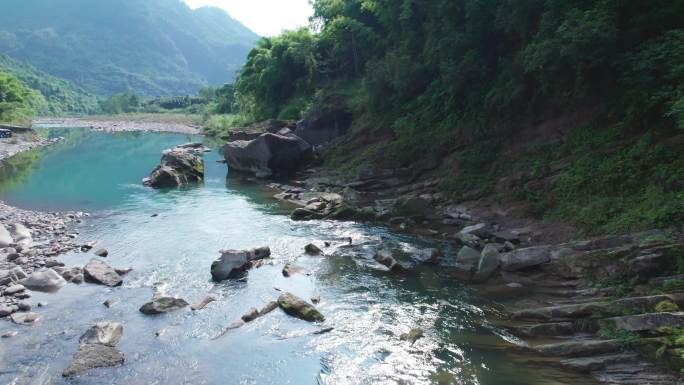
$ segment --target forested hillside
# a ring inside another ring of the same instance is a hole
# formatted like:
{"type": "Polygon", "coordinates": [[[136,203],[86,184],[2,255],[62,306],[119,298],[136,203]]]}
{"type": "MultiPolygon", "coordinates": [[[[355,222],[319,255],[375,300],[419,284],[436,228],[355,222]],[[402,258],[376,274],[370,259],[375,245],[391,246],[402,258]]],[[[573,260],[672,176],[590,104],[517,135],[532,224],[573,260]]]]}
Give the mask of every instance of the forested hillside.
{"type": "Polygon", "coordinates": [[[264,40],[251,52],[236,84],[238,102],[243,112],[253,120],[275,117],[297,120],[311,111],[346,109],[354,115],[352,131],[325,154],[329,164],[351,173],[369,169],[434,164],[431,172],[443,178],[441,189],[463,199],[490,197],[528,201],[530,214],[574,222],[587,233],[613,232],[683,223],[684,215],[684,139],[684,0],[593,0],[491,0],[315,0],[314,33],[302,29],[264,40]]]}
{"type": "Polygon", "coordinates": [[[98,111],[99,107],[96,97],[80,88],[75,86],[69,82],[49,75],[43,72],[38,70],[32,66],[12,59],[5,55],[0,54],[0,72],[11,74],[30,88],[39,92],[44,98],[46,103],[40,106],[40,110],[36,113],[49,115],[82,114],[92,113],[98,111]]]}
{"type": "Polygon", "coordinates": [[[219,8],[203,8],[194,11],[179,0],[5,0],[0,3],[0,51],[16,59],[27,62],[50,75],[63,78],[92,93],[103,96],[124,92],[132,92],[148,96],[164,95],[193,94],[203,85],[229,82],[245,60],[245,56],[258,37],[219,8]]]}
{"type": "Polygon", "coordinates": [[[46,107],[46,102],[40,93],[28,87],[19,80],[10,74],[0,71],[0,123],[23,124],[28,124],[37,111],[46,107]]]}

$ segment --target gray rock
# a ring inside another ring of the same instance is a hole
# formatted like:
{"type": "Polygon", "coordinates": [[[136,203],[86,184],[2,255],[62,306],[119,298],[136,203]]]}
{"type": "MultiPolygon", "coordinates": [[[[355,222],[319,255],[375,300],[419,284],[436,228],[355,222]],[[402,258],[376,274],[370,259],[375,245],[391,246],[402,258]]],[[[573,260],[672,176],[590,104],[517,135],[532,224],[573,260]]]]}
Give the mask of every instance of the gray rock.
{"type": "Polygon", "coordinates": [[[32,325],[40,319],[37,313],[15,313],[11,314],[10,318],[15,324],[28,326],[32,325]]]}
{"type": "Polygon", "coordinates": [[[32,307],[29,301],[20,301],[18,303],[17,301],[17,306],[20,311],[26,312],[30,311],[32,307]]]}
{"type": "Polygon", "coordinates": [[[211,273],[214,281],[220,281],[237,277],[249,268],[251,262],[267,258],[270,256],[270,249],[267,247],[262,247],[257,249],[238,251],[240,250],[227,250],[221,251],[221,257],[213,262],[211,266],[211,273]]]}
{"type": "Polygon", "coordinates": [[[26,289],[23,285],[19,284],[15,284],[15,285],[10,286],[4,290],[4,295],[14,295],[18,293],[22,292],[26,289]]]}
{"type": "Polygon", "coordinates": [[[73,267],[75,268],[65,269],[60,272],[60,273],[64,279],[68,282],[77,283],[82,283],[84,279],[84,276],[83,269],[79,267],[73,267]]]}
{"type": "Polygon", "coordinates": [[[4,305],[0,305],[0,318],[3,318],[8,316],[12,314],[14,311],[12,307],[4,305]]]}
{"type": "Polygon", "coordinates": [[[403,267],[399,264],[393,256],[391,251],[385,249],[377,250],[373,258],[375,261],[388,268],[392,272],[399,272],[403,271],[403,267]]]}
{"type": "Polygon", "coordinates": [[[290,175],[309,162],[312,158],[312,146],[302,139],[292,134],[282,135],[266,133],[251,141],[236,141],[228,143],[224,146],[224,156],[230,169],[254,174],[258,177],[268,177],[274,175],[290,175]]]}
{"type": "Polygon", "coordinates": [[[395,201],[393,210],[395,215],[402,216],[422,216],[431,206],[430,202],[425,199],[418,196],[407,196],[399,198],[395,201]]]}
{"type": "Polygon", "coordinates": [[[103,304],[105,307],[110,308],[117,304],[120,301],[116,299],[109,299],[105,301],[104,300],[103,304]]]}
{"type": "Polygon", "coordinates": [[[532,247],[515,250],[511,252],[505,253],[501,256],[501,266],[503,270],[511,272],[537,266],[546,263],[550,261],[551,251],[550,246],[538,246],[536,247],[532,247]]]}
{"type": "Polygon", "coordinates": [[[573,340],[573,341],[550,344],[536,346],[535,350],[545,355],[556,356],[574,357],[579,356],[588,356],[609,353],[621,350],[625,345],[619,340],[573,340]]]}
{"type": "Polygon", "coordinates": [[[401,334],[400,336],[400,340],[409,342],[412,344],[416,342],[416,341],[424,336],[424,333],[422,329],[418,328],[414,328],[409,331],[409,332],[401,334]]]}
{"type": "Polygon", "coordinates": [[[84,344],[80,345],[69,366],[62,374],[65,377],[70,377],[90,369],[96,368],[120,366],[125,362],[125,356],[114,347],[100,344],[84,344]]]}
{"type": "Polygon", "coordinates": [[[27,227],[20,223],[16,223],[11,225],[10,229],[12,236],[14,239],[14,243],[19,246],[24,250],[25,250],[33,246],[33,240],[31,232],[27,227]]]}
{"type": "Polygon", "coordinates": [[[179,298],[169,297],[159,297],[143,305],[139,310],[143,313],[148,315],[152,315],[165,313],[181,309],[189,305],[185,300],[179,298]]]}
{"type": "Polygon", "coordinates": [[[299,121],[296,126],[296,134],[309,143],[316,146],[326,143],[346,133],[351,124],[352,119],[352,115],[345,107],[343,102],[336,101],[328,104],[335,107],[325,109],[313,108],[305,115],[303,120],[299,121]]]}
{"type": "Polygon", "coordinates": [[[283,293],[278,299],[278,304],[284,312],[292,316],[311,322],[321,322],[325,320],[325,317],[312,305],[300,298],[290,293],[283,293]]]}
{"type": "Polygon", "coordinates": [[[30,290],[44,292],[55,292],[62,288],[67,282],[56,272],[52,269],[47,269],[45,270],[35,271],[27,278],[21,281],[23,285],[30,290]]]}
{"type": "Polygon", "coordinates": [[[480,246],[482,242],[482,240],[478,237],[472,234],[466,234],[459,232],[452,237],[457,240],[460,244],[474,248],[476,248],[480,246]]]}
{"type": "Polygon", "coordinates": [[[475,225],[464,227],[460,232],[461,234],[478,236],[478,238],[485,239],[489,238],[493,234],[488,230],[488,226],[484,223],[480,223],[475,225]]]}
{"type": "Polygon", "coordinates": [[[14,243],[14,241],[10,233],[3,224],[0,224],[0,247],[8,247],[14,243]]]}
{"type": "Polygon", "coordinates": [[[5,338],[5,339],[14,337],[15,336],[19,333],[15,331],[8,331],[3,334],[2,334],[1,338],[5,338]]]}
{"type": "Polygon", "coordinates": [[[661,327],[679,328],[684,327],[684,312],[678,312],[674,313],[657,313],[633,315],[609,318],[603,321],[618,329],[636,332],[655,331],[661,327]]]}
{"type": "Polygon", "coordinates": [[[122,278],[117,274],[115,270],[104,262],[97,259],[93,259],[83,268],[84,272],[84,279],[88,282],[99,284],[112,287],[119,286],[122,284],[122,278]]]}
{"type": "Polygon", "coordinates": [[[317,246],[312,243],[305,245],[305,253],[311,255],[320,255],[322,252],[322,250],[317,246]]]}
{"type": "Polygon", "coordinates": [[[288,277],[289,277],[295,274],[304,272],[304,269],[301,267],[292,263],[288,262],[284,267],[282,271],[283,276],[288,277]]]}
{"type": "Polygon", "coordinates": [[[191,306],[191,310],[195,311],[200,310],[201,310],[206,307],[209,303],[216,301],[216,298],[212,296],[206,296],[202,301],[198,303],[191,306]]]}
{"type": "Polygon", "coordinates": [[[9,270],[0,270],[0,285],[7,285],[18,282],[28,277],[21,267],[17,266],[9,270]]]}
{"type": "Polygon", "coordinates": [[[248,312],[241,317],[242,321],[247,322],[245,323],[250,322],[254,320],[259,317],[259,311],[255,308],[251,308],[248,312]]]}
{"type": "Polygon", "coordinates": [[[149,177],[143,180],[143,184],[155,188],[176,187],[185,185],[195,182],[201,182],[204,178],[204,161],[201,152],[192,148],[182,147],[177,147],[172,149],[164,151],[159,165],[151,173],[149,177]]]}
{"type": "Polygon", "coordinates": [[[98,249],[94,254],[100,257],[107,257],[109,253],[108,254],[108,250],[101,248],[102,249],[98,249]]]}
{"type": "Polygon", "coordinates": [[[121,339],[123,334],[123,326],[121,323],[111,322],[99,322],[84,333],[78,341],[82,344],[100,344],[113,347],[117,345],[121,339]]]}
{"type": "Polygon", "coordinates": [[[463,246],[459,251],[456,257],[456,261],[460,264],[471,267],[471,269],[476,267],[480,260],[480,252],[468,246],[463,246]]]}
{"type": "Polygon", "coordinates": [[[497,247],[495,244],[489,244],[484,247],[481,253],[477,269],[475,276],[475,279],[479,281],[485,281],[490,278],[495,271],[499,268],[501,262],[500,259],[501,257],[497,247]]]}

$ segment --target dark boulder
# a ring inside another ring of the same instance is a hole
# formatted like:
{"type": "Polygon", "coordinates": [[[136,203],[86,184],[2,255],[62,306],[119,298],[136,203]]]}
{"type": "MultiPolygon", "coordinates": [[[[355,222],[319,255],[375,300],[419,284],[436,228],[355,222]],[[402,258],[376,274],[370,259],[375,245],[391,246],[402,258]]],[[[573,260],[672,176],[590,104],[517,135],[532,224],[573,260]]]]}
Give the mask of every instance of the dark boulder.
{"type": "Polygon", "coordinates": [[[339,100],[328,103],[336,106],[328,109],[314,109],[307,114],[304,119],[298,122],[295,133],[300,137],[309,143],[315,146],[323,144],[345,134],[351,125],[352,119],[352,115],[346,108],[344,101],[339,100]]]}
{"type": "Polygon", "coordinates": [[[289,134],[288,136],[266,133],[251,141],[238,141],[227,143],[224,147],[224,156],[229,167],[234,170],[242,172],[252,173],[259,177],[267,177],[277,175],[290,175],[311,161],[313,154],[311,145],[295,135],[289,134]]]}

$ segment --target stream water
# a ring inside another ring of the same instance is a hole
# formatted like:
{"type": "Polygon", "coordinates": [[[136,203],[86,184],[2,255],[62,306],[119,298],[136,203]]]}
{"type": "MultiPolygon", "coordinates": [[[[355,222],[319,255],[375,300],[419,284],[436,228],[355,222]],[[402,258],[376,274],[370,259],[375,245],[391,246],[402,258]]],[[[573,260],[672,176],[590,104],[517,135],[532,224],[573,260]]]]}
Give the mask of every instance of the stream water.
{"type": "MultiPolygon", "coordinates": [[[[576,383],[548,366],[527,363],[499,348],[508,335],[487,323],[484,314],[495,309],[438,267],[423,267],[409,275],[391,275],[363,256],[309,257],[301,254],[308,242],[352,237],[356,244],[379,239],[405,248],[431,246],[429,241],[396,234],[387,229],[350,222],[311,221],[294,223],[262,187],[230,178],[217,150],[205,155],[206,180],[203,185],[180,190],[158,191],[143,187],[140,182],[159,161],[161,150],[196,138],[176,134],[130,133],[99,133],[81,129],[51,130],[49,134],[66,136],[65,142],[15,160],[13,167],[0,176],[0,198],[9,204],[29,209],[56,210],[83,210],[91,213],[79,229],[81,241],[96,240],[109,251],[108,264],[135,270],[124,277],[124,286],[115,289],[90,284],[68,285],[55,294],[34,293],[31,302],[48,301],[48,306],[36,309],[42,319],[31,328],[0,321],[0,334],[11,329],[21,332],[16,337],[0,342],[0,383],[5,384],[334,384],[452,384],[515,385],[576,383]],[[79,336],[94,323],[103,320],[124,322],[124,337],[118,347],[127,357],[123,367],[94,369],[72,380],[60,377],[76,349],[79,336]],[[325,325],[335,329],[322,335],[310,334],[322,326],[299,321],[277,310],[216,340],[209,339],[252,307],[259,308],[279,295],[276,287],[307,298],[320,293],[319,309],[327,318],[325,325]],[[208,268],[220,249],[250,248],[269,244],[275,263],[249,271],[247,282],[211,282],[208,268]],[[195,303],[211,292],[218,300],[197,313],[187,309],[159,316],[145,316],[137,309],[151,298],[154,282],[168,282],[168,292],[195,303]],[[295,261],[310,273],[284,278],[280,272],[287,261],[295,261]],[[425,330],[425,337],[412,344],[398,337],[415,326],[425,330]],[[110,309],[101,304],[109,298],[120,302],[110,309]]],[[[94,255],[75,252],[59,258],[69,266],[83,265],[94,255]]]]}

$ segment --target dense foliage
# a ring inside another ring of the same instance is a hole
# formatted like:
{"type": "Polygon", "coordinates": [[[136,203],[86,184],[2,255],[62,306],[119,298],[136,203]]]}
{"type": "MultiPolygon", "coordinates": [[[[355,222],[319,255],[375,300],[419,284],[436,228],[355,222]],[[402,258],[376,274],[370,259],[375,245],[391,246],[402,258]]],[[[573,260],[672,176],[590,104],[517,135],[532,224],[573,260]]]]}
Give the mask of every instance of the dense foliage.
{"type": "Polygon", "coordinates": [[[38,110],[42,109],[46,105],[44,98],[37,92],[31,89],[10,74],[0,72],[0,123],[24,124],[28,123],[38,110]]]}
{"type": "Polygon", "coordinates": [[[36,111],[40,114],[50,115],[83,114],[95,112],[98,110],[98,105],[95,97],[82,89],[63,79],[56,78],[36,69],[31,65],[14,60],[5,55],[0,55],[0,71],[10,73],[29,87],[41,93],[45,99],[47,103],[43,109],[36,111]]]}
{"type": "Polygon", "coordinates": [[[355,117],[354,135],[364,141],[336,147],[328,158],[338,165],[366,167],[373,165],[409,165],[424,157],[447,159],[445,187],[457,195],[467,189],[486,193],[510,167],[496,165],[499,152],[513,149],[518,133],[537,129],[540,137],[564,138],[573,128],[553,124],[575,114],[576,123],[604,141],[578,154],[568,150],[566,156],[580,157],[561,178],[552,179],[551,185],[539,188],[551,198],[542,214],[569,218],[591,200],[593,217],[607,216],[602,222],[592,221],[585,226],[600,226],[604,232],[683,222],[684,215],[681,171],[662,166],[666,163],[681,165],[682,146],[670,150],[659,147],[684,129],[684,4],[684,0],[491,0],[314,0],[313,33],[303,29],[263,40],[250,53],[236,83],[238,106],[252,118],[299,118],[308,108],[342,98],[355,117]],[[637,201],[644,215],[633,215],[617,223],[607,223],[625,213],[637,201]],[[592,180],[590,170],[598,166],[605,180],[592,180]],[[609,127],[619,127],[619,133],[609,137],[599,134],[609,127]],[[610,144],[623,148],[604,156],[610,144]],[[667,204],[668,215],[655,213],[667,204]],[[658,199],[668,202],[656,209],[658,199]]]}
{"type": "Polygon", "coordinates": [[[234,74],[244,62],[244,57],[259,37],[218,8],[202,8],[192,11],[184,2],[177,0],[145,0],[141,1],[121,0],[96,1],[88,0],[2,0],[0,4],[0,51],[12,57],[26,62],[51,75],[68,80],[88,91],[100,96],[129,92],[151,96],[195,93],[202,86],[208,84],[222,84],[233,79],[234,74]]]}

